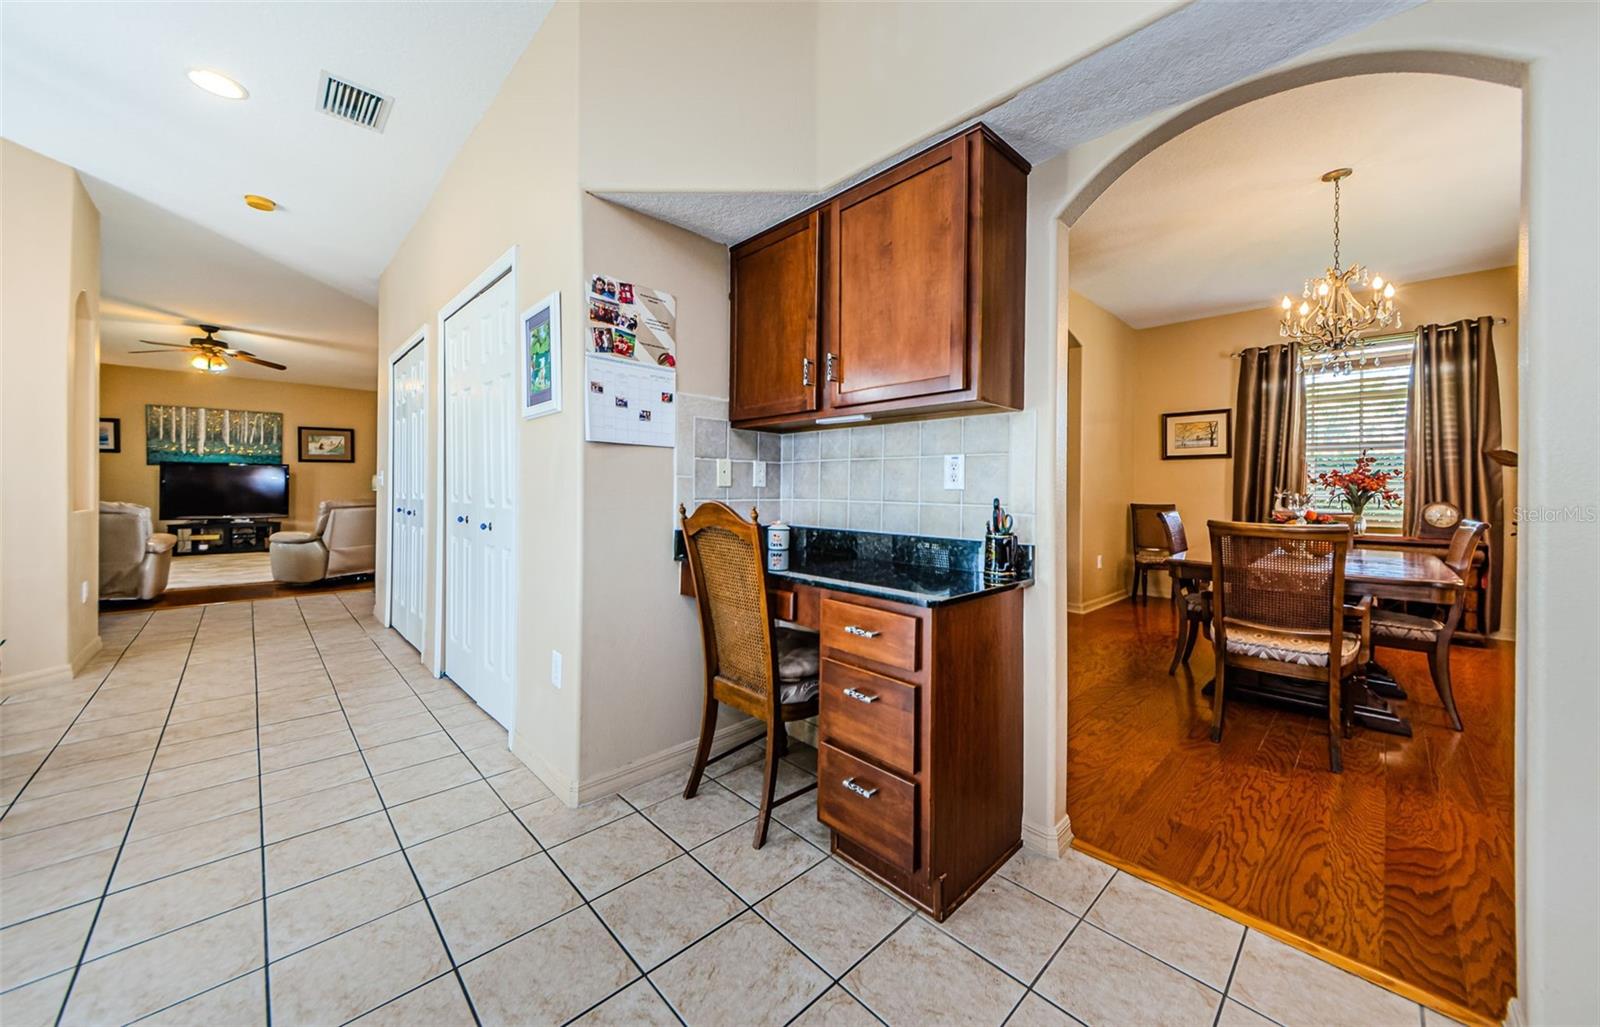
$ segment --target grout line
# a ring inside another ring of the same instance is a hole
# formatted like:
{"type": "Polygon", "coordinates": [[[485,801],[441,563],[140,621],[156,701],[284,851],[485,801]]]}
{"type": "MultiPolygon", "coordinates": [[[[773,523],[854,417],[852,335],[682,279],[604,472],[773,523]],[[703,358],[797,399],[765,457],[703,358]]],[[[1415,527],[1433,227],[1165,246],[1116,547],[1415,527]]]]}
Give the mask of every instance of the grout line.
{"type": "Polygon", "coordinates": [[[261,746],[259,649],[257,641],[254,604],[249,604],[251,639],[251,666],[254,689],[253,704],[255,713],[258,815],[258,838],[260,845],[258,851],[261,879],[261,896],[263,985],[266,1027],[272,1027],[272,1014],[270,925],[267,900],[268,896],[264,788],[264,770],[261,759],[261,746]]]}
{"type": "Polygon", "coordinates": [[[1231,964],[1227,979],[1222,990],[1222,999],[1219,1003],[1216,1015],[1213,1019],[1213,1027],[1217,1027],[1221,1018],[1238,964],[1242,956],[1242,950],[1249,932],[1248,927],[1241,934],[1239,944],[1236,950],[1234,959],[1231,964]]]}

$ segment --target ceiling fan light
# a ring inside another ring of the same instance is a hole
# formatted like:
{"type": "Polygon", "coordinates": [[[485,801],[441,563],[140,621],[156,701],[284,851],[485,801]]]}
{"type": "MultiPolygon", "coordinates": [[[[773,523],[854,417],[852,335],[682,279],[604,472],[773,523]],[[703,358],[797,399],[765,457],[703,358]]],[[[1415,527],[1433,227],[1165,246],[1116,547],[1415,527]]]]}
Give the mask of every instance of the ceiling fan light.
{"type": "Polygon", "coordinates": [[[187,76],[194,85],[214,95],[225,99],[240,100],[248,98],[248,92],[241,84],[229,77],[213,70],[201,68],[194,68],[187,71],[187,76]]]}
{"type": "Polygon", "coordinates": [[[209,360],[204,354],[197,354],[191,358],[190,365],[197,370],[205,371],[209,369],[209,360]]]}

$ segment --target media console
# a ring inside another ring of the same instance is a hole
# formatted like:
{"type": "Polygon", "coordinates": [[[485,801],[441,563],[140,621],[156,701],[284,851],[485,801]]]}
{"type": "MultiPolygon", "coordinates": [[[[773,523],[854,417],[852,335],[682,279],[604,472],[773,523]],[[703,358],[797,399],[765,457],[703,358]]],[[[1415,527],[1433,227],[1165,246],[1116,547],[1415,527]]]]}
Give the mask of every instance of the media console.
{"type": "Polygon", "coordinates": [[[282,523],[282,518],[254,517],[221,517],[217,518],[191,518],[167,521],[167,530],[179,538],[174,550],[176,555],[196,555],[207,553],[263,551],[267,549],[269,536],[279,530],[282,523]]]}

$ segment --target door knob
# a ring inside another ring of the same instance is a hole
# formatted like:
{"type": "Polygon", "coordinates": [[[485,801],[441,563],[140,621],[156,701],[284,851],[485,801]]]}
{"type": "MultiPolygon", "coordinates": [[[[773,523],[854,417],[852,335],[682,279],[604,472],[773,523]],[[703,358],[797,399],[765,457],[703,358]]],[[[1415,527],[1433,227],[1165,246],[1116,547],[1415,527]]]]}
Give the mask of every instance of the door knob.
{"type": "Polygon", "coordinates": [[[396,512],[402,512],[402,508],[400,507],[396,507],[396,512]]]}
{"type": "Polygon", "coordinates": [[[480,530],[486,530],[488,527],[487,523],[484,522],[480,522],[480,530]]]}
{"type": "Polygon", "coordinates": [[[465,516],[459,515],[455,518],[457,523],[465,523],[466,519],[465,516]]]}

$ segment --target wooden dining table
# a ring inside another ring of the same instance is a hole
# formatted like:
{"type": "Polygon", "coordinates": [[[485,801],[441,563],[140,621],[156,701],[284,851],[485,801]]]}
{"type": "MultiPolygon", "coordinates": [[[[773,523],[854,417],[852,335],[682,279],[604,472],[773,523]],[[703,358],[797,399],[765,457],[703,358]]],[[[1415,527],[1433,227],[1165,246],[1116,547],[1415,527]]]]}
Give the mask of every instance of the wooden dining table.
{"type": "MultiPolygon", "coordinates": [[[[1365,596],[1398,601],[1415,601],[1448,606],[1453,603],[1466,583],[1437,556],[1424,552],[1354,547],[1348,551],[1345,569],[1346,596],[1356,602],[1365,596]]],[[[1355,722],[1371,729],[1410,737],[1411,726],[1393,707],[1389,700],[1404,700],[1408,696],[1390,674],[1374,661],[1369,663],[1357,686],[1366,694],[1357,698],[1354,713],[1355,722]]],[[[1207,542],[1172,554],[1166,562],[1175,590],[1180,582],[1202,584],[1212,581],[1212,559],[1207,542]]],[[[1315,708],[1297,699],[1298,688],[1267,683],[1253,687],[1245,684],[1243,692],[1315,708]]]]}

